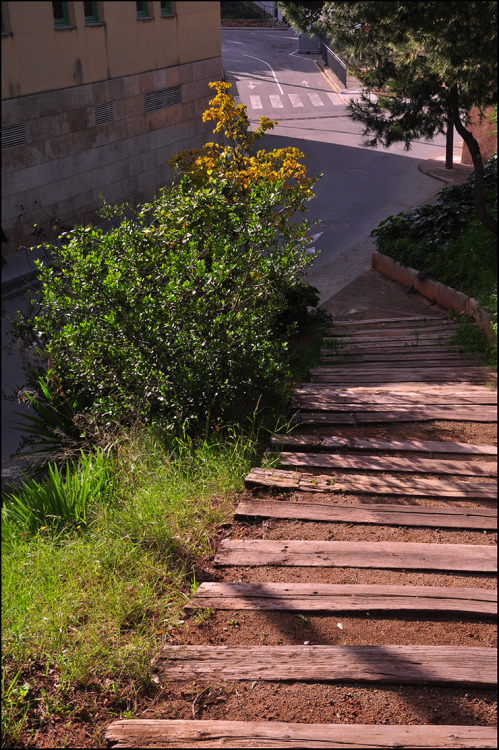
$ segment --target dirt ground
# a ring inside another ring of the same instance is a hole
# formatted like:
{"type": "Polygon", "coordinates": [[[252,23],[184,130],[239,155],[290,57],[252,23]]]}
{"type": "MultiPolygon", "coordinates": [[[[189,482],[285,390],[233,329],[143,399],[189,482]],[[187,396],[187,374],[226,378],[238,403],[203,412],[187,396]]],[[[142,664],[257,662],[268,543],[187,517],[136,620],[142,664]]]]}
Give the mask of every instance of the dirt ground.
{"type": "MultiPolygon", "coordinates": [[[[496,691],[471,687],[441,687],[427,684],[390,686],[356,682],[324,683],[218,682],[215,674],[211,682],[199,681],[158,684],[134,706],[133,718],[210,719],[299,722],[304,723],[496,725],[496,691]]],[[[413,645],[496,646],[496,620],[473,616],[369,613],[345,614],[186,610],[183,622],[169,628],[164,643],[199,645],[413,645]]],[[[496,534],[492,532],[267,519],[237,520],[219,530],[218,542],[225,538],[346,540],[351,541],[397,541],[489,545],[496,544],[496,534]]],[[[367,583],[496,588],[496,578],[488,574],[394,570],[262,567],[214,567],[212,554],[197,563],[196,581],[367,583]]],[[[446,316],[445,311],[371,270],[329,300],[326,307],[336,319],[416,316],[426,314],[446,316]]],[[[354,427],[340,425],[313,431],[344,436],[455,441],[497,444],[496,425],[437,421],[354,427]]],[[[109,713],[116,708],[110,691],[101,685],[90,685],[84,699],[94,701],[95,712],[76,718],[71,727],[54,724],[37,739],[36,747],[95,747],[104,742],[105,726],[118,717],[109,713]]],[[[494,501],[452,501],[385,496],[326,495],[300,492],[280,493],[274,490],[272,496],[307,502],[359,502],[496,507],[494,501]]],[[[241,493],[241,497],[269,495],[266,490],[241,493]]]]}

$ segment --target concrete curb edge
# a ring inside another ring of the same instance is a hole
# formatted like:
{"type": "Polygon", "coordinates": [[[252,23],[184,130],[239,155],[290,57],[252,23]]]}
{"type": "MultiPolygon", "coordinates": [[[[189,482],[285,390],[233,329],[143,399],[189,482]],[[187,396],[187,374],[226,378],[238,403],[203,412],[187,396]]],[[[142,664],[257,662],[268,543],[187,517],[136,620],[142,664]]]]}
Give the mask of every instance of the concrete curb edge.
{"type": "Polygon", "coordinates": [[[489,340],[493,339],[491,323],[487,314],[480,309],[476,300],[439,282],[428,279],[420,280],[417,270],[403,266],[399,263],[377,251],[373,251],[371,264],[373,269],[407,287],[414,290],[423,296],[435,302],[446,309],[473,316],[476,323],[486,334],[489,340]]]}

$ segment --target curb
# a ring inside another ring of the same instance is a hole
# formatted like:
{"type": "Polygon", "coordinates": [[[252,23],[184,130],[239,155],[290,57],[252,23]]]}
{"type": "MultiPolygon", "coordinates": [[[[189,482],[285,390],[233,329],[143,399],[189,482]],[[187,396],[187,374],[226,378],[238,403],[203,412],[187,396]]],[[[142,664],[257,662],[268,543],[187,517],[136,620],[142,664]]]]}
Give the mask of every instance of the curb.
{"type": "Polygon", "coordinates": [[[322,60],[314,60],[314,64],[326,79],[333,88],[336,93],[341,93],[343,87],[341,83],[332,72],[323,62],[322,60]]]}
{"type": "Polygon", "coordinates": [[[417,270],[403,266],[393,259],[374,250],[372,256],[372,268],[380,273],[417,292],[428,299],[449,310],[453,310],[459,313],[473,316],[476,324],[484,331],[490,341],[493,340],[492,326],[489,318],[485,312],[480,309],[476,300],[439,282],[435,282],[430,279],[420,280],[417,270]]]}

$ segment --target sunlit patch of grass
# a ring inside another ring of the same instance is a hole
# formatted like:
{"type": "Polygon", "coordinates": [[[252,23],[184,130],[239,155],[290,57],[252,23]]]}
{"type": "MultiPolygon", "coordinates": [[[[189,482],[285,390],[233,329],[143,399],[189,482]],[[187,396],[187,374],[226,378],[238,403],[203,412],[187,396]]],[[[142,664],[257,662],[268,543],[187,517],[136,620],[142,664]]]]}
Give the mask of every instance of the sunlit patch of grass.
{"type": "Polygon", "coordinates": [[[109,486],[115,489],[104,503],[88,503],[84,524],[25,526],[5,513],[2,519],[2,629],[3,639],[2,686],[4,706],[3,735],[6,743],[16,741],[35,704],[49,712],[58,699],[61,703],[72,687],[108,679],[119,688],[126,684],[128,690],[139,690],[148,685],[150,664],[171,623],[179,620],[184,605],[196,587],[195,567],[203,555],[213,550],[218,526],[231,518],[236,493],[242,489],[244,477],[254,463],[256,439],[227,429],[196,439],[166,441],[152,434],[136,433],[120,441],[109,486]],[[57,674],[57,689],[49,696],[44,686],[24,677],[40,661],[57,674]]]}

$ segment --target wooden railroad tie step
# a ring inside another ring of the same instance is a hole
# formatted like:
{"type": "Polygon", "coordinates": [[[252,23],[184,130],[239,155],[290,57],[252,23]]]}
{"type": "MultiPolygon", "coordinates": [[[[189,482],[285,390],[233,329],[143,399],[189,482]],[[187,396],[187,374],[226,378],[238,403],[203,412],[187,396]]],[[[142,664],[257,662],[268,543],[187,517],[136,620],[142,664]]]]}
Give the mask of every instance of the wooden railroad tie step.
{"type": "Polygon", "coordinates": [[[423,321],[427,324],[440,324],[444,322],[448,322],[453,323],[446,317],[426,316],[421,316],[404,317],[388,318],[378,318],[357,320],[353,319],[334,321],[334,326],[356,326],[370,324],[400,324],[411,325],[415,323],[421,324],[423,321]]]}
{"type": "Polygon", "coordinates": [[[391,611],[400,612],[436,612],[455,613],[460,617],[467,615],[493,616],[497,614],[497,592],[484,589],[422,586],[344,585],[297,583],[226,583],[210,582],[200,584],[193,599],[185,606],[190,609],[209,607],[221,610],[292,611],[353,612],[391,611]]]}
{"type": "Polygon", "coordinates": [[[350,378],[346,375],[325,374],[321,376],[313,376],[310,381],[312,386],[323,385],[339,388],[350,388],[355,386],[388,387],[401,384],[412,387],[417,387],[423,384],[427,387],[442,385],[450,386],[454,383],[468,386],[473,385],[482,386],[488,382],[488,378],[481,370],[479,374],[463,374],[459,376],[453,374],[449,375],[440,373],[434,374],[426,370],[426,373],[405,375],[398,374],[382,376],[370,376],[350,378]]]}
{"type": "Polygon", "coordinates": [[[497,662],[495,649],[483,647],[413,646],[388,645],[384,646],[246,646],[172,646],[166,645],[161,650],[156,667],[160,681],[177,680],[197,680],[218,681],[235,680],[361,682],[389,684],[411,684],[430,683],[494,687],[497,683],[497,662]]]}
{"type": "Polygon", "coordinates": [[[333,386],[326,384],[302,382],[298,388],[294,389],[295,394],[312,392],[327,395],[341,394],[366,396],[375,395],[390,395],[395,394],[419,396],[423,401],[427,396],[436,395],[447,395],[452,396],[493,394],[494,399],[491,403],[497,403],[497,391],[495,387],[471,384],[460,385],[455,383],[444,384],[427,384],[423,382],[415,384],[407,381],[403,381],[385,386],[373,385],[356,385],[343,387],[333,386]]]}
{"type": "Polygon", "coordinates": [[[130,719],[115,721],[106,730],[106,746],[118,750],[122,748],[187,748],[229,747],[234,748],[348,748],[461,748],[497,748],[496,728],[492,727],[444,725],[397,725],[393,726],[349,724],[304,724],[280,722],[262,722],[215,720],[186,720],[130,719]]]}
{"type": "Polygon", "coordinates": [[[390,504],[331,504],[296,502],[274,501],[267,499],[247,499],[240,502],[235,511],[235,517],[259,517],[306,520],[318,522],[343,522],[351,524],[358,523],[385,525],[414,526],[442,528],[493,530],[497,528],[497,510],[484,508],[440,507],[427,507],[390,504]]]}
{"type": "Polygon", "coordinates": [[[272,435],[271,440],[272,447],[281,448],[300,448],[304,450],[340,450],[344,448],[348,450],[418,452],[432,454],[460,454],[497,456],[497,445],[477,444],[458,442],[406,440],[383,440],[372,438],[345,438],[337,436],[292,435],[272,435]]]}
{"type": "Polygon", "coordinates": [[[488,477],[497,476],[497,466],[495,461],[468,461],[413,458],[386,457],[358,455],[313,453],[280,452],[279,460],[282,465],[301,466],[382,472],[424,473],[462,475],[480,477],[488,477]]]}
{"type": "Polygon", "coordinates": [[[404,406],[424,407],[435,405],[456,407],[485,405],[497,407],[497,393],[485,388],[478,392],[455,391],[454,393],[431,392],[422,394],[421,392],[391,393],[361,393],[349,389],[341,390],[329,390],[320,387],[313,391],[310,387],[306,389],[300,388],[295,389],[291,399],[291,406],[295,408],[314,408],[321,409],[336,408],[342,405],[353,407],[371,407],[390,408],[396,406],[404,406]]]}
{"type": "Polygon", "coordinates": [[[321,357],[320,366],[336,367],[349,365],[351,367],[361,365],[368,367],[372,367],[378,365],[386,364],[387,358],[394,366],[407,367],[412,367],[423,362],[425,367],[460,366],[476,366],[476,360],[466,358],[461,355],[457,354],[440,355],[436,358],[429,359],[427,354],[415,353],[391,353],[388,358],[388,355],[374,354],[371,355],[358,352],[344,352],[332,353],[322,352],[321,357]]]}
{"type": "Polygon", "coordinates": [[[262,486],[276,487],[283,489],[313,492],[402,495],[407,496],[465,498],[470,500],[481,499],[497,500],[497,483],[487,482],[458,482],[441,479],[425,479],[409,477],[402,480],[389,477],[372,477],[368,476],[342,477],[337,481],[334,476],[317,476],[302,472],[271,469],[253,468],[244,480],[247,487],[262,486]]]}
{"type": "Polygon", "coordinates": [[[347,424],[401,422],[436,421],[434,420],[449,421],[484,422],[493,423],[497,421],[497,411],[495,407],[487,406],[466,406],[458,407],[436,406],[418,407],[414,406],[404,407],[400,406],[388,407],[384,410],[377,407],[356,406],[351,408],[342,405],[336,410],[332,408],[326,412],[298,412],[293,415],[290,421],[294,424],[347,424]]]}
{"type": "Polygon", "coordinates": [[[283,567],[315,567],[423,570],[468,571],[487,573],[494,573],[497,569],[497,549],[493,545],[439,544],[399,542],[357,542],[302,540],[274,540],[246,539],[230,540],[224,539],[220,546],[214,560],[215,566],[252,566],[269,565],[283,567]]]}

